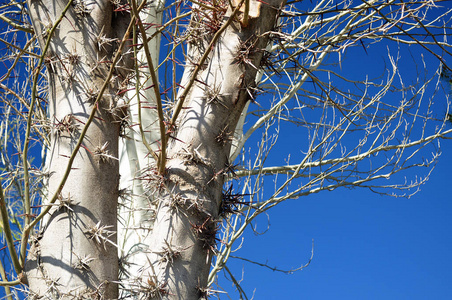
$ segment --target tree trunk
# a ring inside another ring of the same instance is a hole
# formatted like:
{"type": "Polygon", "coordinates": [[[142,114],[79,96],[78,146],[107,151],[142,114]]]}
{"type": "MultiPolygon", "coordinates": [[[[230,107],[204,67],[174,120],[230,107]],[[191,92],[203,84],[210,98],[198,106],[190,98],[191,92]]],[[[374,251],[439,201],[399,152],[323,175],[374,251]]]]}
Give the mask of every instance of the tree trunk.
{"type": "Polygon", "coordinates": [[[49,87],[49,120],[51,131],[51,147],[48,151],[48,164],[50,177],[48,187],[49,199],[56,193],[59,197],[40,226],[39,233],[35,236],[26,266],[27,278],[31,293],[39,297],[44,296],[56,299],[70,299],[76,297],[118,299],[118,260],[116,242],[118,187],[119,181],[118,140],[123,109],[119,95],[121,83],[127,80],[127,55],[122,56],[122,65],[115,69],[113,77],[98,102],[96,100],[108,75],[113,55],[130,21],[129,13],[117,12],[111,1],[73,1],[53,34],[51,29],[67,5],[69,1],[34,0],[28,2],[30,14],[42,49],[45,49],[46,39],[51,38],[50,46],[45,54],[49,87]],[[80,150],[76,154],[65,185],[61,190],[61,183],[67,171],[68,162],[80,138],[83,138],[80,150]],[[84,137],[81,133],[95,107],[95,116],[84,137]]]}
{"type": "MultiPolygon", "coordinates": [[[[135,52],[136,56],[137,69],[140,73],[136,75],[135,80],[130,87],[131,90],[127,93],[128,99],[128,126],[119,140],[120,158],[120,187],[121,193],[119,207],[118,234],[120,253],[120,278],[123,287],[120,296],[125,298],[129,297],[134,286],[128,284],[130,274],[138,274],[148,251],[148,245],[151,244],[150,235],[155,214],[153,194],[146,189],[146,181],[141,180],[143,173],[150,165],[155,164],[154,156],[150,155],[145,142],[157,152],[160,136],[157,111],[156,110],[156,100],[154,88],[147,88],[153,84],[151,80],[147,80],[150,76],[148,63],[143,49],[135,52]],[[143,88],[137,93],[139,86],[143,88]]],[[[155,33],[162,21],[164,0],[149,2],[140,14],[140,18],[145,24],[154,24],[146,30],[148,37],[155,35],[148,43],[153,65],[157,66],[159,61],[160,41],[160,34],[155,33]]],[[[142,44],[142,38],[137,36],[137,44],[142,44]]]]}
{"type": "MultiPolygon", "coordinates": [[[[208,292],[206,288],[212,254],[215,249],[217,228],[220,221],[223,180],[223,176],[231,170],[229,156],[234,131],[243,109],[255,92],[255,79],[265,49],[269,40],[268,32],[274,28],[284,1],[274,0],[269,2],[250,1],[250,8],[248,18],[244,18],[244,8],[234,16],[230,8],[224,16],[210,10],[211,20],[216,17],[224,19],[220,24],[230,23],[210,50],[208,45],[215,36],[205,33],[210,24],[204,24],[202,16],[207,11],[194,8],[192,12],[192,21],[187,33],[193,37],[189,44],[187,64],[182,81],[182,86],[188,89],[196,68],[200,68],[196,81],[185,98],[184,109],[176,125],[175,138],[171,140],[168,149],[168,159],[164,176],[152,178],[154,187],[160,190],[159,202],[152,234],[149,257],[150,264],[146,264],[136,278],[137,284],[142,292],[147,292],[148,296],[169,299],[197,299],[207,296],[208,292]],[[203,65],[199,65],[200,58],[206,51],[210,51],[209,59],[203,65]]],[[[185,95],[182,89],[178,100],[183,101],[185,95]]]]}
{"type": "MultiPolygon", "coordinates": [[[[54,194],[59,195],[33,243],[26,269],[31,292],[39,296],[49,295],[61,299],[79,296],[117,298],[118,265],[116,231],[119,172],[118,167],[118,141],[121,121],[125,106],[121,105],[122,88],[127,87],[128,57],[124,54],[121,66],[115,69],[114,79],[109,80],[109,67],[116,48],[129,22],[129,14],[114,11],[115,7],[108,1],[74,1],[54,33],[47,53],[52,146],[48,156],[50,169],[49,198],[54,194]],[[97,115],[83,138],[82,146],[76,155],[66,185],[61,190],[61,182],[67,172],[66,167],[94,108],[97,115]],[[110,82],[99,102],[95,100],[106,79],[110,82]]],[[[178,107],[185,107],[168,136],[174,136],[166,150],[168,156],[165,172],[159,176],[149,166],[149,177],[159,199],[153,230],[150,238],[146,238],[148,249],[140,249],[145,254],[133,259],[134,272],[127,273],[130,292],[140,298],[198,299],[208,294],[206,287],[212,253],[215,249],[217,226],[220,222],[223,176],[231,170],[229,158],[233,134],[243,109],[255,93],[255,79],[268,39],[284,1],[274,0],[265,3],[252,0],[247,8],[242,2],[233,1],[238,8],[227,8],[229,2],[216,6],[214,11],[194,7],[188,32],[190,36],[186,70],[183,75],[178,107]],[[208,53],[207,60],[200,62],[204,53],[208,53]],[[201,14],[209,14],[211,18],[203,18],[201,14]],[[219,22],[207,24],[206,20],[219,22]]],[[[43,49],[52,25],[60,16],[67,2],[50,1],[29,1],[30,14],[43,49]]],[[[149,215],[145,213],[138,223],[149,221],[149,215]]]]}

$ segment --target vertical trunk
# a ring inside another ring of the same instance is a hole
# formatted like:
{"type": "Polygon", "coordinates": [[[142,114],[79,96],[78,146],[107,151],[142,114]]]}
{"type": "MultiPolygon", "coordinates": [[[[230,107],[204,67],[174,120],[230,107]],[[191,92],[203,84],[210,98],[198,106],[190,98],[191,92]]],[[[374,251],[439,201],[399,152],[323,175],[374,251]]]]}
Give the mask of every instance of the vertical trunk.
{"type": "MultiPolygon", "coordinates": [[[[113,54],[129,23],[129,14],[117,12],[109,0],[101,1],[74,1],[51,37],[50,47],[45,54],[47,65],[49,89],[49,121],[51,129],[51,145],[48,156],[50,177],[48,186],[49,198],[58,193],[58,199],[41,225],[39,232],[32,245],[26,267],[31,294],[59,299],[71,299],[76,297],[117,299],[118,263],[116,241],[118,184],[119,184],[118,140],[122,110],[118,91],[122,82],[126,80],[127,67],[124,63],[118,68],[99,102],[94,103],[108,75],[113,54]],[[60,189],[61,181],[67,171],[68,162],[94,107],[97,108],[95,117],[86,132],[80,149],[76,155],[64,188],[60,189]]],[[[28,2],[31,18],[43,49],[52,26],[61,15],[69,1],[32,0],[28,2]]],[[[122,61],[128,60],[126,54],[122,61]]]]}
{"type": "MultiPolygon", "coordinates": [[[[150,237],[154,215],[153,195],[146,190],[145,181],[141,179],[146,169],[156,162],[144,143],[143,138],[157,153],[160,136],[156,107],[156,100],[154,89],[148,87],[153,84],[152,80],[147,80],[150,76],[148,63],[143,48],[136,55],[136,69],[140,71],[136,76],[135,80],[130,87],[131,91],[127,93],[128,99],[128,126],[120,140],[120,189],[123,193],[120,198],[118,229],[118,242],[120,250],[120,278],[122,282],[122,297],[128,297],[135,286],[128,284],[130,274],[137,274],[146,258],[150,237]]],[[[147,24],[153,24],[147,30],[148,37],[154,35],[161,21],[165,0],[151,1],[140,14],[140,19],[147,24]]],[[[154,66],[158,66],[160,46],[160,34],[157,34],[148,44],[154,66]]],[[[142,44],[142,39],[138,35],[137,29],[137,44],[142,44]]]]}
{"type": "Polygon", "coordinates": [[[206,10],[193,10],[192,15],[193,21],[186,33],[194,38],[190,41],[186,68],[181,85],[187,87],[202,55],[207,51],[211,51],[208,59],[199,72],[196,81],[186,96],[183,111],[176,125],[175,139],[171,140],[168,150],[168,158],[166,172],[162,178],[157,178],[153,183],[160,192],[159,202],[154,225],[148,259],[151,263],[145,264],[136,278],[141,290],[151,297],[162,297],[166,299],[198,299],[207,295],[206,287],[212,253],[215,249],[215,240],[222,198],[223,175],[229,171],[229,158],[232,136],[242,111],[254,92],[256,74],[265,48],[268,42],[268,33],[275,25],[283,1],[275,0],[268,2],[250,1],[250,8],[248,18],[244,18],[243,8],[234,18],[230,8],[223,18],[217,11],[209,13],[223,19],[223,24],[230,20],[230,24],[210,50],[207,46],[214,36],[204,33],[213,24],[202,24],[206,19],[198,16],[206,10]]]}

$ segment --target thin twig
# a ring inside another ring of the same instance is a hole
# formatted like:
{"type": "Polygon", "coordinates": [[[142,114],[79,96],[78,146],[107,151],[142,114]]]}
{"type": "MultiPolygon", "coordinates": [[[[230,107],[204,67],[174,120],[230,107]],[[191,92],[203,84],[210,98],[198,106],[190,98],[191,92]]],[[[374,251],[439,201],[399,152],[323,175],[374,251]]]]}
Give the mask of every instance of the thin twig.
{"type": "Polygon", "coordinates": [[[15,22],[11,19],[7,17],[3,14],[0,14],[0,20],[1,20],[5,22],[11,26],[15,29],[22,31],[27,33],[34,34],[34,30],[31,28],[20,25],[15,22]]]}
{"type": "Polygon", "coordinates": [[[0,182],[0,209],[1,219],[0,219],[2,226],[3,231],[7,244],[8,250],[10,254],[13,264],[15,270],[17,274],[21,274],[22,268],[14,246],[14,241],[9,223],[9,218],[7,210],[7,205],[5,199],[4,190],[3,192],[2,182],[0,182]]]}
{"type": "MultiPolygon", "coordinates": [[[[158,160],[158,164],[159,172],[162,176],[165,172],[166,158],[166,148],[167,140],[166,136],[163,109],[159,86],[157,76],[155,72],[150,51],[149,50],[148,43],[144,42],[143,44],[150,74],[152,79],[152,83],[156,100],[156,102],[159,120],[159,124],[161,140],[161,149],[160,154],[158,160]]],[[[132,10],[133,14],[137,21],[143,41],[147,41],[147,37],[146,32],[143,25],[138,13],[136,1],[132,0],[132,10]]],[[[141,107],[138,108],[141,109],[141,107]]]]}
{"type": "MultiPolygon", "coordinates": [[[[0,287],[2,283],[9,283],[8,279],[7,281],[7,276],[4,268],[3,265],[2,261],[0,259],[0,274],[2,278],[2,281],[0,281],[0,287]]],[[[4,286],[4,287],[6,298],[9,300],[13,300],[10,287],[7,285],[4,286]]]]}
{"type": "Polygon", "coordinates": [[[288,270],[283,270],[276,267],[271,267],[265,263],[261,263],[242,257],[230,255],[231,258],[235,258],[238,259],[254,264],[267,268],[275,272],[281,272],[287,274],[292,274],[297,271],[301,270],[309,266],[312,260],[313,260],[314,252],[314,240],[312,240],[312,245],[311,256],[308,262],[305,264],[297,268],[288,270]]]}

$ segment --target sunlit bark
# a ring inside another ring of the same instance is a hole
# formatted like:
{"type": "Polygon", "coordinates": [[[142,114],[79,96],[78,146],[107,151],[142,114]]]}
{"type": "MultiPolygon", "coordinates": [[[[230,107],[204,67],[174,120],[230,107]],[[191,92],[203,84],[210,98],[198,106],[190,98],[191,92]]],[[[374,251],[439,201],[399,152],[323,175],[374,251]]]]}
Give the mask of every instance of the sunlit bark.
{"type": "Polygon", "coordinates": [[[97,297],[101,295],[111,300],[118,297],[118,289],[115,283],[118,279],[116,235],[118,187],[119,180],[118,143],[120,125],[119,120],[124,114],[119,94],[121,81],[126,78],[130,64],[126,65],[129,55],[122,55],[120,64],[110,69],[114,55],[130,21],[129,13],[115,12],[115,7],[108,1],[87,2],[79,1],[29,1],[29,9],[47,64],[49,88],[49,123],[51,128],[50,147],[47,157],[49,169],[48,198],[42,206],[50,209],[43,221],[31,247],[27,264],[27,278],[31,293],[40,296],[50,295],[60,299],[81,296],[97,297]],[[52,33],[52,28],[59,17],[61,22],[52,33]],[[50,39],[49,48],[45,47],[50,39]]]}

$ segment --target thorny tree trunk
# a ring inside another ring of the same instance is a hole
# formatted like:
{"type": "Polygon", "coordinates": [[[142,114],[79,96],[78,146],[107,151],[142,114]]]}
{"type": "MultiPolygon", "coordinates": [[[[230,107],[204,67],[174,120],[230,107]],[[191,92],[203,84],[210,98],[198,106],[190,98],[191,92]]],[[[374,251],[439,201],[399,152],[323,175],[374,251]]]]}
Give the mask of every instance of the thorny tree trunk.
{"type": "MultiPolygon", "coordinates": [[[[121,39],[129,22],[127,13],[115,12],[111,1],[74,1],[53,36],[47,55],[50,91],[50,124],[52,128],[52,146],[49,152],[49,196],[57,192],[60,197],[44,222],[30,252],[27,268],[27,277],[31,292],[38,296],[51,295],[55,298],[90,297],[101,296],[107,299],[117,299],[118,262],[116,244],[117,199],[119,178],[117,141],[122,110],[118,108],[118,90],[127,85],[125,68],[118,69],[99,103],[93,102],[104,83],[117,42],[112,40],[121,39]],[[66,165],[93,107],[97,108],[96,117],[90,126],[63,190],[59,192],[60,182],[66,172],[66,165]]],[[[215,243],[216,225],[220,221],[223,177],[229,170],[229,158],[232,136],[243,109],[254,93],[256,75],[269,38],[268,33],[275,25],[284,0],[274,0],[266,2],[249,1],[249,10],[242,4],[240,11],[229,8],[224,15],[229,2],[225,1],[224,9],[202,13],[210,14],[217,24],[204,24],[206,18],[200,18],[201,10],[194,9],[188,32],[190,36],[186,70],[180,85],[188,87],[195,80],[187,95],[182,88],[178,101],[184,101],[182,111],[170,135],[174,136],[167,150],[168,157],[164,176],[153,176],[159,202],[148,249],[141,249],[145,252],[139,273],[129,273],[130,292],[140,298],[164,297],[170,299],[199,299],[207,294],[206,284],[215,243]],[[198,63],[206,51],[210,55],[202,64],[198,63]],[[216,40],[219,28],[226,28],[216,40]],[[195,79],[193,74],[197,68],[201,69],[195,79]],[[208,47],[214,38],[213,47],[208,47]]],[[[30,14],[43,47],[51,25],[59,18],[67,1],[29,1],[30,14]]],[[[246,3],[235,0],[234,5],[246,3]]]]}
{"type": "MultiPolygon", "coordinates": [[[[149,154],[145,141],[152,147],[154,151],[158,151],[158,142],[160,135],[157,110],[153,109],[156,105],[155,89],[148,88],[136,93],[136,84],[146,87],[152,85],[151,80],[147,80],[149,76],[147,58],[142,48],[141,51],[136,51],[136,69],[140,71],[136,76],[136,81],[127,94],[128,98],[128,127],[124,128],[124,134],[119,140],[120,162],[120,194],[118,229],[118,245],[120,249],[120,280],[127,280],[130,274],[138,274],[142,264],[143,259],[146,260],[146,249],[151,242],[150,235],[154,213],[152,198],[146,190],[146,182],[139,180],[143,173],[154,161],[153,156],[149,154]]],[[[140,13],[140,19],[147,24],[155,24],[146,30],[147,36],[157,35],[148,42],[148,47],[151,53],[153,66],[158,66],[160,46],[160,35],[156,33],[158,26],[162,21],[163,10],[165,1],[160,0],[148,3],[145,10],[140,13]]],[[[130,294],[128,285],[123,282],[125,292],[121,296],[126,297],[130,294]]],[[[142,43],[142,38],[138,37],[137,45],[142,43]]]]}
{"type": "MultiPolygon", "coordinates": [[[[28,2],[30,15],[43,50],[47,39],[51,37],[50,47],[46,53],[49,87],[49,122],[51,129],[51,147],[48,151],[49,181],[48,186],[49,198],[56,193],[59,197],[43,222],[30,251],[26,269],[31,293],[39,297],[49,297],[57,299],[71,299],[77,296],[95,298],[101,294],[108,299],[118,298],[118,288],[114,282],[118,280],[118,263],[116,241],[118,184],[119,180],[118,155],[119,118],[122,112],[117,95],[120,83],[127,75],[125,64],[115,70],[113,77],[99,101],[94,103],[107,77],[113,55],[130,21],[129,13],[116,12],[110,1],[73,1],[53,34],[50,29],[62,15],[63,11],[70,1],[64,0],[34,0],[28,2]],[[60,183],[65,174],[69,159],[81,135],[83,128],[95,106],[97,111],[73,163],[71,172],[64,187],[60,192],[60,183]]],[[[123,55],[122,62],[127,61],[127,55],[123,55]]]]}
{"type": "MultiPolygon", "coordinates": [[[[268,39],[268,33],[276,24],[278,14],[284,3],[280,0],[264,2],[250,1],[249,17],[244,19],[242,11],[234,17],[230,8],[219,24],[231,23],[210,50],[208,46],[214,36],[206,33],[209,24],[203,27],[204,20],[196,16],[201,12],[194,8],[192,12],[192,20],[187,33],[190,37],[186,69],[181,83],[183,87],[188,87],[197,66],[201,69],[192,88],[186,97],[183,106],[187,108],[181,112],[174,138],[168,147],[168,158],[165,176],[159,179],[154,177],[154,185],[160,190],[158,207],[151,238],[153,242],[149,247],[149,264],[144,265],[137,278],[137,288],[147,292],[149,296],[158,296],[168,299],[198,299],[205,296],[208,292],[206,288],[212,254],[215,247],[217,226],[220,221],[223,179],[223,175],[229,171],[230,162],[229,158],[232,136],[243,109],[255,92],[255,79],[268,39]],[[199,65],[200,58],[206,51],[210,51],[209,58],[203,65],[199,65]]],[[[183,89],[179,96],[179,102],[183,96],[183,89]]],[[[210,12],[213,19],[216,12],[210,12]]]]}

